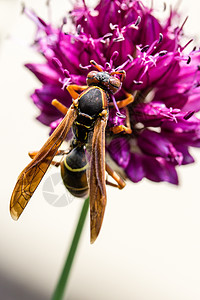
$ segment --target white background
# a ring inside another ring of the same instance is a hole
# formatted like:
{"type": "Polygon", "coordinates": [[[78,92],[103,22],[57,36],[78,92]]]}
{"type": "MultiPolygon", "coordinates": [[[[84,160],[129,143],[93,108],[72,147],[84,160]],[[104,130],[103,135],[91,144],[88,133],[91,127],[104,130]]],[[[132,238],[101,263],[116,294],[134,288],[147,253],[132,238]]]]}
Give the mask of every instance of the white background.
{"type": "MultiPolygon", "coordinates": [[[[180,186],[176,187],[165,183],[155,183],[145,180],[137,184],[128,182],[124,190],[120,191],[107,187],[108,201],[105,217],[101,233],[94,245],[90,245],[89,238],[89,218],[86,224],[77,256],[71,274],[66,299],[97,300],[119,300],[123,299],[130,300],[177,300],[200,299],[200,195],[199,191],[200,183],[200,152],[197,148],[191,152],[198,161],[193,165],[180,167],[178,171],[180,175],[180,186]]],[[[26,62],[38,62],[42,60],[27,46],[32,40],[35,27],[30,20],[20,14],[20,1],[0,1],[0,96],[1,100],[0,113],[1,152],[0,177],[0,299],[6,300],[49,299],[52,293],[61,270],[79,213],[82,204],[82,200],[75,200],[68,206],[61,208],[57,208],[48,204],[45,200],[42,193],[43,182],[38,188],[22,216],[18,222],[13,221],[9,214],[9,203],[11,194],[17,178],[20,172],[29,162],[27,151],[39,149],[48,137],[48,129],[34,119],[38,112],[28,96],[40,83],[22,66],[26,62]]],[[[181,6],[184,15],[190,17],[185,26],[188,36],[195,35],[197,42],[200,31],[200,21],[199,16],[200,2],[193,0],[188,1],[184,0],[181,6]]],[[[63,15],[69,7],[66,0],[52,2],[53,8],[52,15],[53,19],[63,15]]],[[[43,1],[25,1],[29,7],[34,7],[41,17],[47,18],[47,11],[43,1]]],[[[45,177],[59,171],[52,168],[45,177]]],[[[162,4],[158,1],[160,9],[162,4]]]]}

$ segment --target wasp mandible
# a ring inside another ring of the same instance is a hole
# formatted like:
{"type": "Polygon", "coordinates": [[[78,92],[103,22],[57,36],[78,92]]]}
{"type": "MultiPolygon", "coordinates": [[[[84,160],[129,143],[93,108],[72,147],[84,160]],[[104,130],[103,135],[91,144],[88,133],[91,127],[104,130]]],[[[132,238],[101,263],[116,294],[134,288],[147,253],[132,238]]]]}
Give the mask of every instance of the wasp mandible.
{"type": "MultiPolygon", "coordinates": [[[[17,220],[23,211],[47,170],[50,164],[61,165],[61,174],[64,184],[71,194],[77,197],[85,197],[89,191],[90,203],[90,239],[92,244],[95,241],[100,231],[104,215],[106,203],[106,182],[105,171],[114,178],[117,184],[110,184],[121,189],[125,186],[125,183],[118,174],[109,167],[105,162],[105,132],[108,118],[109,106],[113,106],[112,97],[120,88],[125,77],[125,70],[115,70],[110,73],[103,71],[102,67],[92,60],[90,62],[97,70],[89,72],[86,80],[87,86],[68,85],[67,89],[73,99],[73,103],[68,109],[57,100],[53,100],[52,104],[65,115],[62,121],[39,151],[30,153],[32,160],[22,172],[19,176],[11,197],[10,206],[10,212],[13,219],[17,220]],[[68,153],[58,149],[68,134],[71,127],[73,130],[74,136],[68,153]],[[53,161],[54,155],[65,154],[64,159],[59,163],[53,161]],[[89,164],[86,156],[86,146],[89,150],[89,164]]],[[[131,94],[127,94],[127,98],[117,102],[117,109],[124,107],[132,102],[134,99],[131,94]]],[[[111,130],[115,133],[124,132],[131,133],[131,129],[123,125],[112,127],[111,130]]]]}

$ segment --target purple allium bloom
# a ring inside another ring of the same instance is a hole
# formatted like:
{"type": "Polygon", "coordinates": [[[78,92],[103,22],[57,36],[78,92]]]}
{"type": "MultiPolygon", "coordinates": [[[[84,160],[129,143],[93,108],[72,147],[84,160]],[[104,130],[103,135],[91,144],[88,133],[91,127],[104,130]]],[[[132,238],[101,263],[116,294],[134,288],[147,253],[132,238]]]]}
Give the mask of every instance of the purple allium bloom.
{"type": "Polygon", "coordinates": [[[51,101],[55,98],[68,107],[72,104],[72,100],[65,87],[71,84],[85,85],[88,68],[91,59],[96,61],[105,70],[120,68],[126,70],[126,78],[121,89],[115,96],[116,101],[124,98],[126,92],[133,94],[135,98],[134,103],[119,111],[129,119],[133,134],[111,134],[110,127],[117,125],[126,125],[126,120],[118,116],[114,107],[110,109],[106,135],[106,149],[110,156],[124,171],[127,177],[134,182],[138,182],[144,177],[156,182],[163,181],[178,184],[176,169],[180,165],[192,163],[194,159],[189,152],[189,147],[200,147],[200,121],[194,114],[200,110],[200,51],[194,49],[189,55],[185,51],[186,46],[182,45],[183,28],[174,23],[179,16],[171,10],[168,17],[162,22],[154,17],[154,11],[144,6],[141,0],[102,0],[94,9],[87,7],[84,1],[76,3],[69,15],[72,21],[73,28],[68,33],[63,30],[66,18],[59,28],[45,22],[34,13],[25,8],[25,13],[35,22],[37,29],[34,46],[45,58],[45,62],[41,64],[26,64],[27,68],[41,81],[42,87],[35,90],[31,97],[41,112],[37,119],[54,130],[63,116],[51,105],[51,101]]]}

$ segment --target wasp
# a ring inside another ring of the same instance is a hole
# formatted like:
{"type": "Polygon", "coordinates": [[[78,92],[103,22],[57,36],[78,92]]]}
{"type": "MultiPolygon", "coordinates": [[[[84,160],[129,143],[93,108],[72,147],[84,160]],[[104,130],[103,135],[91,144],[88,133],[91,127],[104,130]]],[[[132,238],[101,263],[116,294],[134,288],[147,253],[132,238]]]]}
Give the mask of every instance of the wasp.
{"type": "MultiPolygon", "coordinates": [[[[50,165],[61,165],[61,174],[64,184],[70,193],[77,197],[84,197],[89,193],[90,203],[90,239],[92,244],[95,241],[100,231],[104,215],[106,203],[106,183],[121,189],[125,186],[124,180],[105,163],[105,132],[108,118],[109,106],[113,106],[112,97],[121,87],[125,76],[125,70],[115,70],[109,73],[103,70],[103,68],[91,59],[90,64],[98,70],[88,72],[86,82],[87,86],[69,85],[67,89],[73,100],[71,106],[67,108],[57,100],[53,100],[52,104],[65,115],[61,122],[43,146],[38,152],[29,152],[32,160],[20,174],[12,194],[10,204],[10,212],[13,219],[17,220],[23,211],[50,165]],[[58,150],[71,128],[72,128],[74,135],[68,152],[58,150]],[[106,179],[105,171],[114,178],[117,184],[109,183],[106,179]],[[53,160],[54,156],[63,154],[65,156],[60,163],[53,160]],[[88,150],[89,158],[85,155],[88,150]]],[[[117,108],[125,107],[133,101],[133,95],[126,93],[127,97],[123,100],[116,102],[117,108]]],[[[114,133],[131,133],[130,126],[119,125],[110,129],[114,133]]]]}

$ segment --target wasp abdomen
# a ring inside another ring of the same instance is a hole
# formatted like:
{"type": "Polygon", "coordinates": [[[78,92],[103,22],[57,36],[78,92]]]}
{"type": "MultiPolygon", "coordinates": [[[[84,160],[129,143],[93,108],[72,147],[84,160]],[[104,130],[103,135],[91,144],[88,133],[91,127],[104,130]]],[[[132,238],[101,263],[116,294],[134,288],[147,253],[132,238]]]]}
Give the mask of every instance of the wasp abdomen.
{"type": "Polygon", "coordinates": [[[83,147],[76,146],[78,147],[73,148],[65,157],[61,164],[61,174],[64,184],[70,193],[76,197],[85,197],[88,193],[88,186],[86,172],[88,166],[85,154],[85,151],[83,147]]]}

